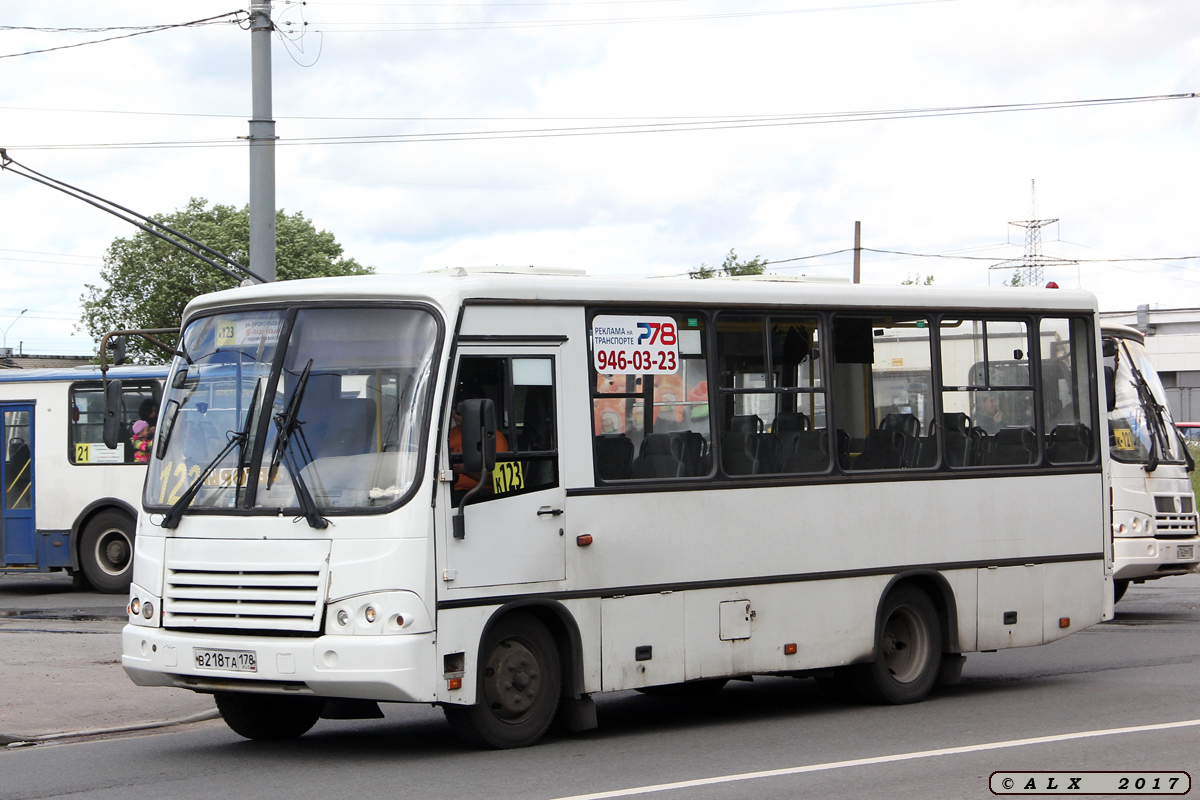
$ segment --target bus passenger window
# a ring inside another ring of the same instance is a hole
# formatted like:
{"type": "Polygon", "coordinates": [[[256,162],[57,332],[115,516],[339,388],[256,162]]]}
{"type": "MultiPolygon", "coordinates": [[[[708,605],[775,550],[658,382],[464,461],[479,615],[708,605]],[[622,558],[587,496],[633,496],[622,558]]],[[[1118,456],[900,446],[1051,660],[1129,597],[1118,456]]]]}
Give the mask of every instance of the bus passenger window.
{"type": "Polygon", "coordinates": [[[1092,391],[1088,358],[1089,327],[1084,319],[1045,318],[1040,321],[1041,365],[1044,415],[1047,434],[1045,446],[1046,460],[1053,464],[1084,463],[1092,461],[1097,450],[1094,433],[1096,429],[1090,400],[1092,391]]]}
{"type": "Polygon", "coordinates": [[[70,387],[70,411],[68,423],[69,463],[78,465],[89,464],[137,464],[133,428],[139,420],[146,422],[152,431],[157,422],[156,416],[161,395],[161,386],[158,381],[125,379],[123,383],[120,444],[113,450],[103,444],[103,427],[105,404],[103,385],[99,382],[77,383],[70,387]]]}
{"type": "Polygon", "coordinates": [[[942,401],[947,440],[947,458],[951,467],[1028,465],[1037,462],[1038,445],[1035,433],[1034,398],[1029,350],[1029,326],[1023,321],[968,319],[942,319],[939,329],[942,365],[942,401]]]}
{"type": "Polygon", "coordinates": [[[717,359],[719,374],[721,470],[729,476],[825,472],[831,458],[825,420],[825,396],[819,361],[819,326],[816,317],[769,316],[764,314],[722,313],[717,320],[717,359]]]}
{"type": "Polygon", "coordinates": [[[704,315],[697,313],[598,309],[591,311],[590,334],[595,473],[598,481],[671,479],[710,475],[713,463],[704,315]]]}
{"type": "Polygon", "coordinates": [[[839,431],[849,443],[849,451],[843,455],[843,468],[855,471],[867,470],[932,468],[938,464],[938,439],[932,388],[933,384],[930,325],[927,317],[909,313],[874,317],[837,317],[834,322],[835,352],[835,381],[839,390],[837,413],[839,431]]]}

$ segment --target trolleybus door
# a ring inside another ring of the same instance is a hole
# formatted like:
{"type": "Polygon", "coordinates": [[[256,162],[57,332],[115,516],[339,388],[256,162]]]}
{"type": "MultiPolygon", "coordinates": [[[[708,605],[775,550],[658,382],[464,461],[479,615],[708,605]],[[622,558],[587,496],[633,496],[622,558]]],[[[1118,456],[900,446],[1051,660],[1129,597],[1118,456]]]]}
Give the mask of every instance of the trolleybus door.
{"type": "MultiPolygon", "coordinates": [[[[461,347],[456,367],[454,403],[470,398],[490,398],[495,405],[498,431],[496,467],[465,509],[464,537],[458,540],[447,534],[447,588],[559,581],[565,579],[565,494],[559,470],[558,449],[560,439],[557,382],[557,347],[461,347]]],[[[465,483],[456,477],[446,511],[446,528],[449,532],[465,483]]],[[[459,450],[453,430],[448,441],[451,453],[459,450]]]]}
{"type": "Polygon", "coordinates": [[[33,405],[0,405],[0,446],[4,458],[0,462],[0,523],[2,546],[0,561],[7,565],[28,565],[36,563],[34,500],[33,425],[33,405]]]}

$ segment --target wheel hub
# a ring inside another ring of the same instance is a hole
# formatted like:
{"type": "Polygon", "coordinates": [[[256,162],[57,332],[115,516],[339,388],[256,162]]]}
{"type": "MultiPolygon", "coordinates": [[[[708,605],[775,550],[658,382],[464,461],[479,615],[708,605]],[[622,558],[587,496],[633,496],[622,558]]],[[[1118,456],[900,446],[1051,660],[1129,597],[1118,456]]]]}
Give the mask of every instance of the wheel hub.
{"type": "Polygon", "coordinates": [[[530,713],[536,703],[540,685],[540,666],[532,651],[519,640],[509,639],[498,644],[491,654],[484,671],[484,693],[488,703],[495,716],[508,722],[519,722],[530,713]]]}
{"type": "Polygon", "coordinates": [[[109,574],[118,575],[127,568],[131,553],[130,543],[120,531],[108,531],[97,541],[97,564],[109,574]]]}

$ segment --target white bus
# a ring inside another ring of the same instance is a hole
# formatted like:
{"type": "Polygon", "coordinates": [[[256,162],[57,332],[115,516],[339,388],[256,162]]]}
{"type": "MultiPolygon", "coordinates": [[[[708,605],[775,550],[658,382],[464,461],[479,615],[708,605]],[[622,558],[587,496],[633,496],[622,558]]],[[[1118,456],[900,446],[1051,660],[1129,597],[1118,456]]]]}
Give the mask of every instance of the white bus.
{"type": "Polygon", "coordinates": [[[611,280],[584,276],[454,271],[439,274],[293,281],[210,294],[188,304],[143,498],[122,665],[135,683],[212,693],[228,726],[248,739],[300,736],[320,719],[379,716],[377,701],[439,703],[456,733],[469,744],[498,748],[532,745],[559,713],[571,731],[595,726],[594,693],[615,690],[714,691],[732,677],[765,674],[818,677],[882,704],[920,701],[936,683],[956,681],[965,653],[1047,643],[1112,617],[1106,420],[1098,387],[1100,338],[1093,295],[1071,291],[906,289],[764,280],[611,280]]]}
{"type": "Polygon", "coordinates": [[[1139,583],[1168,576],[1186,574],[1200,568],[1200,542],[1195,501],[1189,474],[1194,468],[1190,454],[1177,431],[1168,406],[1165,391],[1145,349],[1143,334],[1135,329],[1106,322],[1102,327],[1108,406],[1115,598],[1119,601],[1131,582],[1139,583]]]}
{"type": "Polygon", "coordinates": [[[125,593],[132,577],[134,526],[145,476],[145,464],[136,461],[131,428],[140,416],[149,420],[158,408],[166,366],[111,369],[109,375],[125,379],[121,412],[122,438],[119,448],[105,447],[102,433],[105,402],[100,370],[92,367],[0,371],[0,442],[4,443],[0,475],[0,573],[68,571],[78,586],[90,585],[102,592],[125,593]]]}

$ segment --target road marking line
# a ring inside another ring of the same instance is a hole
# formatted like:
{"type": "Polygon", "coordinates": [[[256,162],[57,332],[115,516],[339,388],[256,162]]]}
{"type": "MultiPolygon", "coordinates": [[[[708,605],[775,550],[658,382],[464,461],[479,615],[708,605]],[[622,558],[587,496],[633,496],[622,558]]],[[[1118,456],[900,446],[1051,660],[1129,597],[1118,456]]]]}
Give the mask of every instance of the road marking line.
{"type": "Polygon", "coordinates": [[[941,756],[963,754],[1080,739],[1200,726],[1200,718],[1178,722],[1095,730],[964,746],[865,758],[811,765],[721,776],[555,798],[555,800],[599,800],[757,779],[904,761],[941,756]]]}

